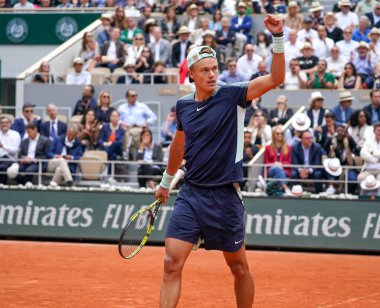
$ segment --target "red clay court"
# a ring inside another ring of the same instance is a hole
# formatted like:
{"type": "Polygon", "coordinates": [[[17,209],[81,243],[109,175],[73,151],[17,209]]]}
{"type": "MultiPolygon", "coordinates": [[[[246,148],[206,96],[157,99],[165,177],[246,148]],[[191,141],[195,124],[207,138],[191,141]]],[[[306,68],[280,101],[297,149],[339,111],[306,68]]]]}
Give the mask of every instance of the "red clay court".
{"type": "MultiPolygon", "coordinates": [[[[0,302],[3,307],[157,307],[162,271],[163,247],[146,247],[132,260],[124,260],[118,254],[117,245],[78,244],[37,242],[0,241],[0,250],[1,267],[0,276],[0,302]]],[[[255,251],[248,251],[249,263],[254,274],[256,287],[255,307],[360,307],[371,308],[380,307],[380,257],[373,256],[255,251]]],[[[178,307],[235,307],[232,278],[220,252],[200,249],[190,255],[183,277],[182,296],[178,307]]]]}

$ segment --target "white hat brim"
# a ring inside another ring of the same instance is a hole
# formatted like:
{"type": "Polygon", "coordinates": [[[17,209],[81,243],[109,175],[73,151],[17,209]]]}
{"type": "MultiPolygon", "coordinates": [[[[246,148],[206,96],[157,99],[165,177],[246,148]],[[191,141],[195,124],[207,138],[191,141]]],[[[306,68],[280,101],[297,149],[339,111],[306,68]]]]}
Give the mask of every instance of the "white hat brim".
{"type": "Polygon", "coordinates": [[[292,125],[295,130],[300,131],[305,131],[309,129],[311,125],[311,121],[310,118],[306,117],[305,120],[305,124],[302,126],[297,123],[296,122],[295,120],[292,124],[292,125]]]}
{"type": "Polygon", "coordinates": [[[365,181],[365,180],[361,182],[360,185],[363,190],[375,190],[379,188],[380,186],[380,182],[378,181],[376,181],[376,185],[375,186],[370,188],[364,185],[366,184],[365,181]]]}
{"type": "Polygon", "coordinates": [[[323,162],[324,169],[331,175],[334,176],[339,176],[341,175],[343,170],[341,165],[336,171],[331,170],[328,166],[328,161],[330,160],[326,159],[323,162]]]}

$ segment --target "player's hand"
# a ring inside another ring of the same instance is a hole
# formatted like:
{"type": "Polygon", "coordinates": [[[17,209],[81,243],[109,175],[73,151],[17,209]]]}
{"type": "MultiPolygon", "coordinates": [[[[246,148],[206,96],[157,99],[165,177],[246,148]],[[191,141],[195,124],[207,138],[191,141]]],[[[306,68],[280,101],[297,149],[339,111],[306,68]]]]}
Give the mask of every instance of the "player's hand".
{"type": "Polygon", "coordinates": [[[283,24],[282,20],[275,16],[270,14],[268,14],[266,18],[264,20],[264,24],[267,29],[273,34],[277,33],[281,33],[283,30],[283,24]]]}
{"type": "Polygon", "coordinates": [[[155,194],[155,198],[157,199],[162,198],[162,204],[165,204],[169,196],[169,190],[164,188],[160,186],[158,186],[158,188],[155,194]]]}

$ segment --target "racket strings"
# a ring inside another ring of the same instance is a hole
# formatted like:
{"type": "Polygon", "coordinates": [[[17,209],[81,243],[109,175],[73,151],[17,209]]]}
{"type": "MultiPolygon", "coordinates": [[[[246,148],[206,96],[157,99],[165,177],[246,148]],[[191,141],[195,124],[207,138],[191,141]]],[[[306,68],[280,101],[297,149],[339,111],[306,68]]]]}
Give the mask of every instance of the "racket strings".
{"type": "Polygon", "coordinates": [[[144,239],[147,234],[148,229],[150,225],[150,211],[144,211],[144,212],[134,219],[135,220],[130,221],[121,239],[121,252],[124,257],[130,257],[135,251],[139,249],[144,239]]]}

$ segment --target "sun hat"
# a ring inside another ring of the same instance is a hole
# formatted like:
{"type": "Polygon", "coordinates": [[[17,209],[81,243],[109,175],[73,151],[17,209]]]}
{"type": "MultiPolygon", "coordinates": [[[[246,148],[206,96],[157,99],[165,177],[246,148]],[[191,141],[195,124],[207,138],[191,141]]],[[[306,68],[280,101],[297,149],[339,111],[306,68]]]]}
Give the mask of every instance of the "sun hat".
{"type": "Polygon", "coordinates": [[[177,34],[181,35],[182,34],[190,34],[191,32],[189,30],[187,26],[181,26],[178,31],[177,34]]]}
{"type": "Polygon", "coordinates": [[[303,189],[301,185],[294,185],[291,190],[291,194],[294,196],[302,196],[303,194],[303,189]]]}
{"type": "Polygon", "coordinates": [[[112,15],[107,13],[104,13],[101,15],[101,19],[107,19],[112,21],[112,15]]]}
{"type": "Polygon", "coordinates": [[[247,5],[243,2],[239,2],[237,6],[237,8],[238,8],[242,7],[247,8],[247,5]]]}
{"type": "Polygon", "coordinates": [[[311,43],[307,42],[305,42],[301,48],[300,51],[304,50],[305,49],[310,49],[314,50],[314,49],[311,43]]]}
{"type": "Polygon", "coordinates": [[[325,14],[324,13],[324,17],[323,20],[324,18],[324,23],[326,23],[327,16],[328,17],[333,17],[335,21],[336,19],[337,21],[337,19],[334,13],[330,11],[328,12],[325,14]]]}
{"type": "Polygon", "coordinates": [[[209,29],[205,31],[203,35],[203,37],[208,36],[216,37],[215,36],[215,32],[211,30],[210,31],[209,29]]]}
{"type": "Polygon", "coordinates": [[[190,5],[188,9],[189,11],[194,10],[198,10],[198,6],[197,5],[193,3],[193,4],[190,5]]]}
{"type": "Polygon", "coordinates": [[[309,12],[313,13],[314,12],[319,11],[324,9],[324,7],[317,1],[315,1],[311,3],[311,8],[310,6],[309,12]]]}
{"type": "Polygon", "coordinates": [[[190,50],[187,57],[187,65],[189,70],[195,63],[205,58],[212,58],[216,59],[216,53],[211,47],[207,46],[198,46],[200,47],[195,47],[190,50]]]}
{"type": "Polygon", "coordinates": [[[311,124],[311,120],[310,119],[306,114],[302,113],[299,114],[293,118],[292,123],[293,128],[298,131],[305,131],[309,129],[311,124]]]}
{"type": "Polygon", "coordinates": [[[349,6],[351,7],[352,5],[350,1],[348,0],[342,0],[338,2],[339,7],[345,6],[349,6]]]}
{"type": "Polygon", "coordinates": [[[313,92],[312,92],[309,100],[309,104],[311,104],[314,100],[319,99],[323,99],[324,101],[324,98],[321,92],[317,91],[313,92]]]}
{"type": "Polygon", "coordinates": [[[73,64],[82,64],[82,66],[84,62],[82,58],[80,57],[75,57],[73,61],[73,64]]]}
{"type": "Polygon", "coordinates": [[[371,35],[375,34],[380,35],[380,30],[378,28],[374,27],[373,27],[367,35],[368,38],[371,39],[371,35]]]}
{"type": "Polygon", "coordinates": [[[379,188],[380,186],[380,182],[375,179],[374,175],[370,174],[365,179],[361,181],[360,185],[363,190],[374,190],[379,188]]]}
{"type": "Polygon", "coordinates": [[[19,164],[17,163],[13,163],[9,168],[8,166],[6,173],[7,171],[7,174],[8,178],[13,179],[17,177],[19,170],[19,164]]]}
{"type": "Polygon", "coordinates": [[[339,176],[342,174],[342,170],[343,170],[339,159],[337,158],[328,158],[323,161],[323,165],[326,172],[333,176],[339,176]]]}
{"type": "Polygon", "coordinates": [[[339,102],[353,100],[355,99],[352,95],[350,91],[344,91],[339,93],[339,102]]]}
{"type": "Polygon", "coordinates": [[[363,41],[362,40],[356,48],[357,51],[359,48],[364,48],[369,49],[369,45],[365,42],[363,41]]]}
{"type": "Polygon", "coordinates": [[[134,61],[129,60],[125,62],[124,67],[124,68],[131,67],[135,67],[136,65],[134,61]]]}
{"type": "Polygon", "coordinates": [[[295,7],[299,8],[299,7],[296,1],[290,1],[287,7],[290,8],[291,7],[295,7]]]}

